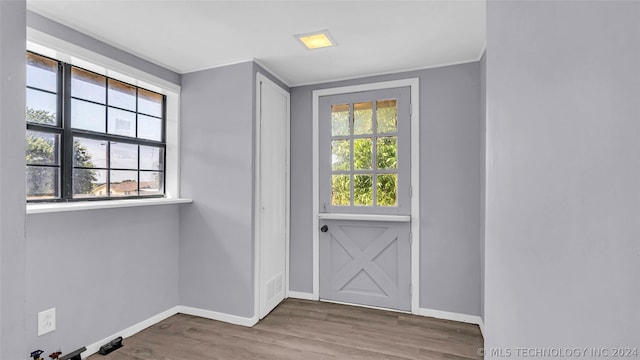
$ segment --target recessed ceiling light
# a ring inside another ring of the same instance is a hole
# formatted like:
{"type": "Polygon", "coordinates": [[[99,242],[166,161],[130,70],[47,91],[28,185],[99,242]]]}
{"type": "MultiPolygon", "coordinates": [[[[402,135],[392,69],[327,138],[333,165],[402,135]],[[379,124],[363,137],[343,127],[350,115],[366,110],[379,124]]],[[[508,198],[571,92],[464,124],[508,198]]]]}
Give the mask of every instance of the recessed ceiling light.
{"type": "Polygon", "coordinates": [[[336,43],[331,36],[327,30],[318,31],[310,33],[294,35],[307,49],[315,49],[334,46],[336,45],[336,43]]]}

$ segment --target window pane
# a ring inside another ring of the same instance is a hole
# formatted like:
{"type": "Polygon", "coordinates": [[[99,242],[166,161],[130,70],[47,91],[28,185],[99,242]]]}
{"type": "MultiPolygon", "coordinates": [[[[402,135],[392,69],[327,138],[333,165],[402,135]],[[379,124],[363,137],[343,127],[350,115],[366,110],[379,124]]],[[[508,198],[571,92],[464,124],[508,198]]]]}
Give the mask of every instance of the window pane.
{"type": "Polygon", "coordinates": [[[32,200],[50,199],[59,197],[58,193],[59,173],[59,169],[56,167],[43,167],[27,166],[26,175],[26,187],[27,199],[32,200]]]}
{"type": "Polygon", "coordinates": [[[373,175],[354,175],[354,204],[358,206],[373,206],[373,175]]]}
{"type": "Polygon", "coordinates": [[[376,112],[377,118],[377,133],[393,133],[397,131],[397,102],[394,98],[390,100],[385,100],[377,101],[377,108],[376,112]]]}
{"type": "Polygon", "coordinates": [[[397,174],[379,174],[376,179],[377,185],[377,206],[397,206],[396,193],[397,195],[397,174]]]}
{"type": "Polygon", "coordinates": [[[31,53],[27,53],[27,65],[26,82],[27,86],[38,88],[54,92],[57,92],[57,77],[58,65],[57,61],[53,60],[31,53]]]}
{"type": "Polygon", "coordinates": [[[350,170],[350,140],[333,140],[332,143],[332,170],[350,170]]]}
{"type": "Polygon", "coordinates": [[[29,164],[52,165],[59,165],[59,149],[60,135],[56,133],[51,133],[27,130],[26,133],[26,163],[29,164]]]}
{"type": "Polygon", "coordinates": [[[159,94],[143,89],[139,88],[138,93],[138,112],[158,117],[162,117],[163,115],[162,107],[163,101],[163,95],[159,94]]]}
{"type": "Polygon", "coordinates": [[[123,196],[134,196],[138,195],[138,186],[137,171],[113,171],[113,169],[110,173],[111,180],[110,191],[110,196],[114,197],[123,196]]]}
{"type": "Polygon", "coordinates": [[[140,195],[154,195],[163,194],[164,191],[163,186],[163,180],[164,174],[161,172],[151,172],[142,171],[140,174],[140,195]]]}
{"type": "Polygon", "coordinates": [[[109,105],[118,107],[134,111],[136,110],[136,87],[122,82],[110,79],[108,81],[108,103],[109,105]]]}
{"type": "Polygon", "coordinates": [[[73,163],[74,167],[103,168],[107,168],[107,141],[90,139],[75,137],[74,140],[74,156],[73,163]]]}
{"type": "Polygon", "coordinates": [[[372,138],[366,138],[362,139],[354,139],[354,169],[359,170],[363,170],[372,169],[372,151],[373,153],[372,144],[372,138]]]}
{"type": "Polygon", "coordinates": [[[81,129],[105,133],[105,106],[91,103],[80,100],[72,99],[71,104],[71,118],[72,128],[81,129]]]}
{"type": "Polygon", "coordinates": [[[138,138],[158,141],[162,141],[162,119],[147,116],[143,115],[138,115],[138,138]]]}
{"type": "Polygon", "coordinates": [[[138,145],[122,143],[110,142],[110,156],[111,168],[132,169],[138,169],[138,145]]]}
{"type": "Polygon", "coordinates": [[[332,205],[337,206],[346,206],[350,205],[350,190],[351,184],[349,175],[332,175],[332,205]]]}
{"type": "Polygon", "coordinates": [[[106,83],[106,79],[104,76],[92,73],[88,71],[74,67],[72,68],[71,91],[71,96],[97,102],[104,104],[106,101],[106,91],[105,87],[106,83]]]}
{"type": "Polygon", "coordinates": [[[107,196],[106,181],[107,170],[81,169],[73,169],[73,198],[80,198],[105,197],[107,196]]]}
{"type": "Polygon", "coordinates": [[[363,103],[354,103],[354,135],[371,134],[372,132],[372,122],[373,112],[372,108],[373,106],[372,102],[367,102],[363,103]]]}
{"type": "Polygon", "coordinates": [[[136,114],[132,112],[117,109],[109,107],[108,110],[108,132],[111,134],[115,134],[132,137],[135,137],[135,132],[136,114]]]}
{"type": "Polygon", "coordinates": [[[140,146],[140,170],[163,170],[163,148],[144,146],[140,146]]]}
{"type": "Polygon", "coordinates": [[[381,137],[377,139],[377,167],[380,169],[397,169],[397,137],[381,137]]]}
{"type": "Polygon", "coordinates": [[[56,95],[32,89],[26,89],[26,121],[29,122],[53,125],[57,125],[57,99],[56,95]]]}
{"type": "Polygon", "coordinates": [[[350,104],[344,104],[342,105],[331,105],[331,116],[332,136],[344,136],[350,134],[349,124],[350,110],[350,104]]]}

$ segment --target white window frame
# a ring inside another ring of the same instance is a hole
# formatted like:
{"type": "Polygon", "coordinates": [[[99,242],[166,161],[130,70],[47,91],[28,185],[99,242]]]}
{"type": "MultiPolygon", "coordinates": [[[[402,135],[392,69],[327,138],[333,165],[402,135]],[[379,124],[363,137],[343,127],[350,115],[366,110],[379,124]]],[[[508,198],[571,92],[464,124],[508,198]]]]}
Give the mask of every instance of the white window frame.
{"type": "Polygon", "coordinates": [[[105,56],[33,29],[28,27],[26,49],[30,51],[121,81],[157,92],[166,96],[166,146],[165,159],[166,163],[165,184],[165,198],[151,199],[110,200],[76,203],[32,203],[26,205],[27,214],[37,213],[121,207],[156,205],[191,202],[191,199],[180,199],[180,164],[179,160],[180,138],[180,126],[179,122],[180,104],[180,86],[105,56]]]}

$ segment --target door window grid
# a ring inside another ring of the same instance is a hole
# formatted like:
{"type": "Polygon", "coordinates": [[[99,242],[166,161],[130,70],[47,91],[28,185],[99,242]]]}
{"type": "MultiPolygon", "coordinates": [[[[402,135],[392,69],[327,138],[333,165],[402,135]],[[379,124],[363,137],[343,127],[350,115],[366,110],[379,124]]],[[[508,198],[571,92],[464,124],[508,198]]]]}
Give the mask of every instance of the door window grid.
{"type": "Polygon", "coordinates": [[[27,201],[78,200],[120,198],[155,197],[164,195],[165,161],[165,108],[166,100],[163,95],[32,53],[27,53],[27,201]],[[52,96],[56,99],[52,106],[50,100],[42,96],[52,96]]]}
{"type": "Polygon", "coordinates": [[[392,99],[374,101],[331,105],[331,173],[331,202],[333,206],[342,206],[393,207],[397,206],[397,100],[392,99]]]}

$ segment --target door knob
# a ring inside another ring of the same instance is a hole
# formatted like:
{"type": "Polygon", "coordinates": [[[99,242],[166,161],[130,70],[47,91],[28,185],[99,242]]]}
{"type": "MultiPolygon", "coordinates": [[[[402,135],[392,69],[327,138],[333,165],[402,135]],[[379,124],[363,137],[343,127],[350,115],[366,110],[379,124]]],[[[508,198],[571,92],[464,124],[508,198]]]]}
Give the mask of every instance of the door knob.
{"type": "Polygon", "coordinates": [[[328,227],[327,225],[323,225],[320,230],[322,232],[326,232],[328,231],[328,227]]]}

